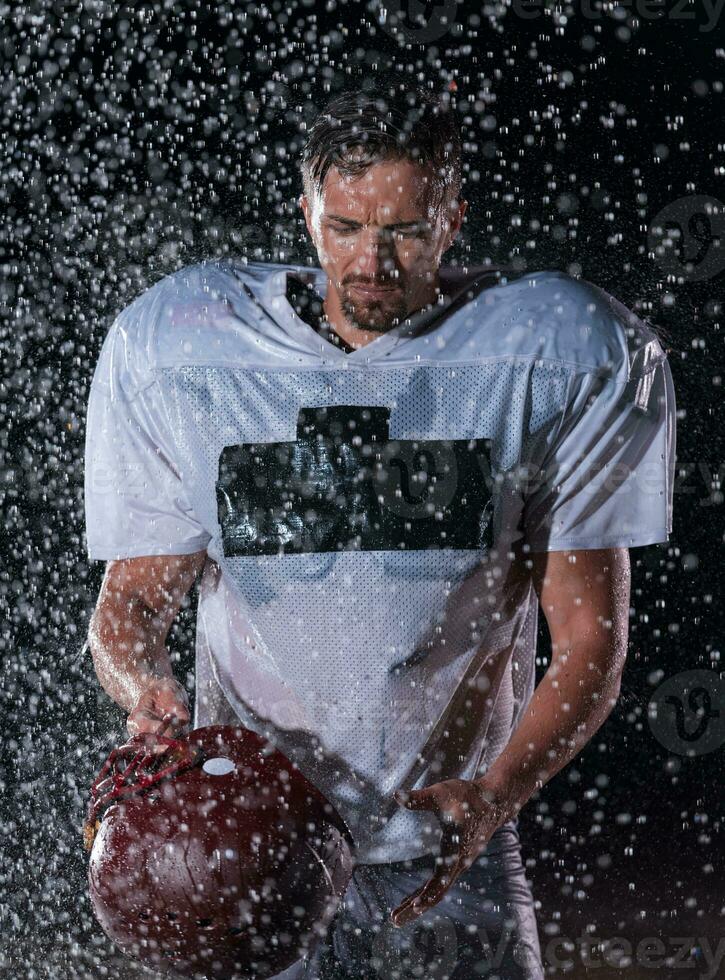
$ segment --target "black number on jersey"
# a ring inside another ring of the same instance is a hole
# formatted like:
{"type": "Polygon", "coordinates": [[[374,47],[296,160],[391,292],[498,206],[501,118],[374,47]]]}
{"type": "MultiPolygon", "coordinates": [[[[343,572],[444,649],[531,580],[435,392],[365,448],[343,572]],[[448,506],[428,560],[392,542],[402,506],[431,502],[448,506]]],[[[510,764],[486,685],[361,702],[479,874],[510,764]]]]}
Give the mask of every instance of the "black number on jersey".
{"type": "Polygon", "coordinates": [[[225,447],[221,454],[216,492],[224,555],[243,556],[360,550],[487,549],[492,546],[493,512],[489,440],[390,440],[389,435],[389,409],[380,407],[336,406],[300,409],[295,442],[242,444],[225,447]]]}

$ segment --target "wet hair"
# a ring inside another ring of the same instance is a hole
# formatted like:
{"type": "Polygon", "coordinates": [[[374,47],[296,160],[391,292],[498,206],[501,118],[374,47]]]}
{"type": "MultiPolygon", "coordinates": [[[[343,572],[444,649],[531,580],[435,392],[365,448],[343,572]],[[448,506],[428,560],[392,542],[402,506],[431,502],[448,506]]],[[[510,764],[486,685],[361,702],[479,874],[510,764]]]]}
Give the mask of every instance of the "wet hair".
{"type": "Polygon", "coordinates": [[[425,89],[392,82],[387,88],[381,87],[368,92],[361,89],[347,90],[330,101],[316,118],[310,129],[301,155],[300,166],[305,194],[311,199],[314,192],[321,193],[328,171],[334,166],[343,176],[358,178],[374,163],[390,160],[405,159],[433,169],[433,187],[438,207],[445,199],[447,192],[458,198],[461,185],[461,137],[455,114],[447,94],[439,95],[425,89]]]}

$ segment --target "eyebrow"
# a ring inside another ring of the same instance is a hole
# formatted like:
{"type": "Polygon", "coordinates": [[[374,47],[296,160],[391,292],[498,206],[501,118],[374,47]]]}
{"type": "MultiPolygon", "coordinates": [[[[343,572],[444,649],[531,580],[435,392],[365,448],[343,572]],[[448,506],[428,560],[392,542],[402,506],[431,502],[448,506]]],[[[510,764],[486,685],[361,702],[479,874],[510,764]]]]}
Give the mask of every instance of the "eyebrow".
{"type": "MultiPolygon", "coordinates": [[[[425,226],[425,219],[420,219],[413,221],[391,223],[382,226],[383,228],[390,229],[425,226]]],[[[324,220],[335,221],[353,227],[361,227],[361,223],[345,217],[337,215],[326,215],[324,220]]]]}

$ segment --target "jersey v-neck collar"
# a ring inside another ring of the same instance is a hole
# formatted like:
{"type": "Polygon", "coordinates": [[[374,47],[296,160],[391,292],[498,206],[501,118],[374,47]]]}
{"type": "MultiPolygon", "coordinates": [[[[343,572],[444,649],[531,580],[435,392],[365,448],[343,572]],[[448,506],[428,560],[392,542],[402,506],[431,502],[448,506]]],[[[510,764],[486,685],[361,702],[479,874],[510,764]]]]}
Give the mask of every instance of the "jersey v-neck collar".
{"type": "Polygon", "coordinates": [[[431,332],[453,311],[463,305],[479,291],[501,283],[500,274],[507,276],[509,270],[488,266],[477,266],[460,269],[456,267],[441,267],[440,273],[447,286],[447,300],[415,313],[369,343],[348,353],[326,338],[297,314],[287,297],[287,274],[291,273],[313,288],[324,300],[328,283],[326,274],[321,268],[292,264],[285,264],[260,280],[243,284],[243,289],[258,307],[258,315],[274,323],[298,350],[304,350],[324,364],[363,367],[383,360],[401,344],[414,343],[417,337],[431,332]]]}
{"type": "Polygon", "coordinates": [[[321,299],[325,298],[328,284],[327,277],[322,269],[301,266],[283,268],[268,278],[266,285],[266,298],[274,312],[275,318],[285,331],[299,339],[303,337],[316,353],[322,355],[325,360],[329,359],[346,364],[366,364],[383,357],[401,342],[414,336],[432,320],[440,316],[443,309],[450,305],[450,296],[447,303],[437,304],[411,315],[367,344],[348,353],[323,335],[298,315],[287,297],[287,273],[292,274],[316,290],[321,299]]]}
{"type": "Polygon", "coordinates": [[[340,349],[346,354],[353,353],[356,348],[349,344],[341,335],[336,332],[324,313],[323,304],[323,299],[312,285],[306,282],[293,272],[288,272],[286,278],[286,288],[285,295],[297,316],[310,326],[324,339],[340,349]]]}

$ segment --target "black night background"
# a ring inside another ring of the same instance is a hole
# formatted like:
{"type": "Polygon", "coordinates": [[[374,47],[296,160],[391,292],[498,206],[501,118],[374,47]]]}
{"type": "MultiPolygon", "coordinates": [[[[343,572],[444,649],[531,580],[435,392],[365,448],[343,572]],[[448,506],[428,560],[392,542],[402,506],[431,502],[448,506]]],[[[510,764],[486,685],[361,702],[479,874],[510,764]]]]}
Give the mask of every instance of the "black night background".
{"type": "MultiPolygon", "coordinates": [[[[389,3],[292,0],[242,4],[42,2],[0,5],[0,256],[3,557],[0,573],[1,719],[0,976],[31,979],[151,976],[120,956],[96,925],[87,899],[81,829],[89,784],[111,747],[125,737],[124,717],[99,687],[83,640],[104,571],[84,551],[83,468],[86,400],[100,346],[114,316],[146,287],[185,264],[224,254],[266,261],[316,262],[297,203],[302,187],[296,163],[306,127],[331,94],[397,74],[451,93],[465,138],[463,195],[469,202],[466,224],[447,262],[507,264],[519,270],[560,269],[600,285],[657,328],[668,350],[677,398],[677,474],[671,542],[633,550],[629,654],[619,704],[586,749],[535,796],[520,816],[523,853],[536,898],[541,945],[553,977],[724,977],[725,919],[722,764],[725,729],[722,670],[722,332],[725,273],[725,104],[725,10],[715,4],[636,0],[620,3],[389,3]],[[666,680],[676,701],[683,672],[696,670],[712,701],[701,738],[686,739],[698,721],[682,694],[680,728],[673,710],[670,737],[657,737],[649,723],[650,699],[666,680]]],[[[179,677],[192,693],[196,593],[192,591],[168,638],[179,677]]],[[[547,668],[548,639],[542,617],[537,671],[547,668]]]]}

